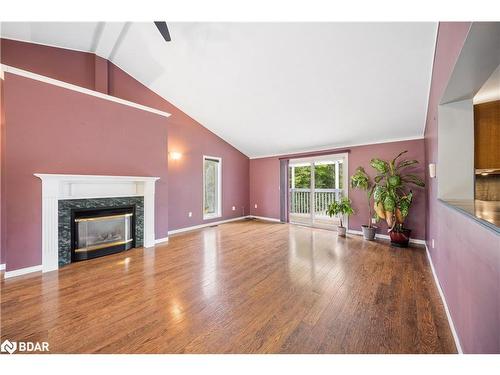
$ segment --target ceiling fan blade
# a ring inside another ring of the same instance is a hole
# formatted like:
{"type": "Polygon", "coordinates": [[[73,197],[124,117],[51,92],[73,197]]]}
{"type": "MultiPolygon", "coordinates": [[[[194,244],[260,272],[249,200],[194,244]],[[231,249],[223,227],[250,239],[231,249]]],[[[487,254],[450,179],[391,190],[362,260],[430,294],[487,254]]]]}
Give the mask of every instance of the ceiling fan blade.
{"type": "Polygon", "coordinates": [[[170,42],[171,40],[170,34],[168,29],[167,24],[165,21],[154,21],[155,24],[161,34],[165,40],[165,41],[170,42]]]}

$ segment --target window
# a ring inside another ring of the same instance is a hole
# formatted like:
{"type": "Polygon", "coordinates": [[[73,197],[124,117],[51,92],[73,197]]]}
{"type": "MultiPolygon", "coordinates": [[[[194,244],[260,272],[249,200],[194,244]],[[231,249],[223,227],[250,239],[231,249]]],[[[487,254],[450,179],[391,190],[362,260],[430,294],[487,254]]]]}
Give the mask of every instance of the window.
{"type": "Polygon", "coordinates": [[[216,218],[221,216],[221,194],[222,178],[221,165],[222,163],[221,158],[205,156],[203,158],[203,215],[204,219],[216,218]]]}
{"type": "Polygon", "coordinates": [[[309,225],[328,229],[337,224],[326,215],[326,211],[329,205],[348,194],[347,187],[348,187],[346,170],[348,170],[347,166],[348,158],[346,153],[342,154],[337,154],[318,156],[289,160],[289,174],[288,217],[290,222],[295,223],[309,225]]]}

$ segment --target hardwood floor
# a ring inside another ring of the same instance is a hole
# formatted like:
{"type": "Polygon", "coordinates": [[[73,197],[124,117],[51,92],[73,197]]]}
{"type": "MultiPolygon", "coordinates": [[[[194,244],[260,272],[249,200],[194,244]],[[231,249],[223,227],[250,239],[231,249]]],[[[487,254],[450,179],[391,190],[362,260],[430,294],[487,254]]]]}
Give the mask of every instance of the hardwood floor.
{"type": "Polygon", "coordinates": [[[356,236],[338,239],[335,232],[291,225],[249,221],[240,221],[173,236],[169,242],[150,249],[139,249],[69,265],[55,272],[22,276],[1,281],[1,340],[49,341],[51,353],[452,353],[456,351],[445,314],[423,248],[393,249],[384,242],[367,242],[356,236]]]}

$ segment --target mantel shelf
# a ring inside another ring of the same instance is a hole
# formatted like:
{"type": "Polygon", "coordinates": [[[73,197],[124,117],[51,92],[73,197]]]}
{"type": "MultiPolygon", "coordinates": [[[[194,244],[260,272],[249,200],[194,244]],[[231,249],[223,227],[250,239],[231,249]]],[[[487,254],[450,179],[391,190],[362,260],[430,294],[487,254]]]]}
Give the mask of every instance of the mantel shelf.
{"type": "Polygon", "coordinates": [[[148,176],[125,176],[103,175],[90,175],[68,174],[54,174],[34,173],[35,176],[41,179],[55,179],[68,181],[83,180],[104,180],[109,181],[109,180],[132,181],[155,181],[160,179],[160,177],[148,176]]]}

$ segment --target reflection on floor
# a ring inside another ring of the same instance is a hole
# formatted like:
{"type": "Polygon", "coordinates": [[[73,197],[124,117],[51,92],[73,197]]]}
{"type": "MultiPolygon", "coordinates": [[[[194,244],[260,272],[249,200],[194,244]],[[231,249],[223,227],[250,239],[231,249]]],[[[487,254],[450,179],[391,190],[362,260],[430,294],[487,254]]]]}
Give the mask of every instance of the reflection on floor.
{"type": "Polygon", "coordinates": [[[2,281],[1,310],[2,340],[27,341],[49,341],[51,352],[80,353],[448,353],[456,351],[446,317],[423,248],[393,249],[384,242],[367,242],[356,236],[338,238],[335,232],[292,225],[251,221],[241,221],[172,236],[169,242],[149,249],[136,249],[70,265],[54,272],[22,276],[2,281]]]}
{"type": "MultiPolygon", "coordinates": [[[[340,222],[337,218],[331,218],[325,215],[316,214],[314,220],[314,225],[320,227],[328,229],[336,229],[340,222]]],[[[305,214],[307,213],[289,213],[289,222],[302,225],[311,225],[312,221],[311,213],[305,214]]]]}

